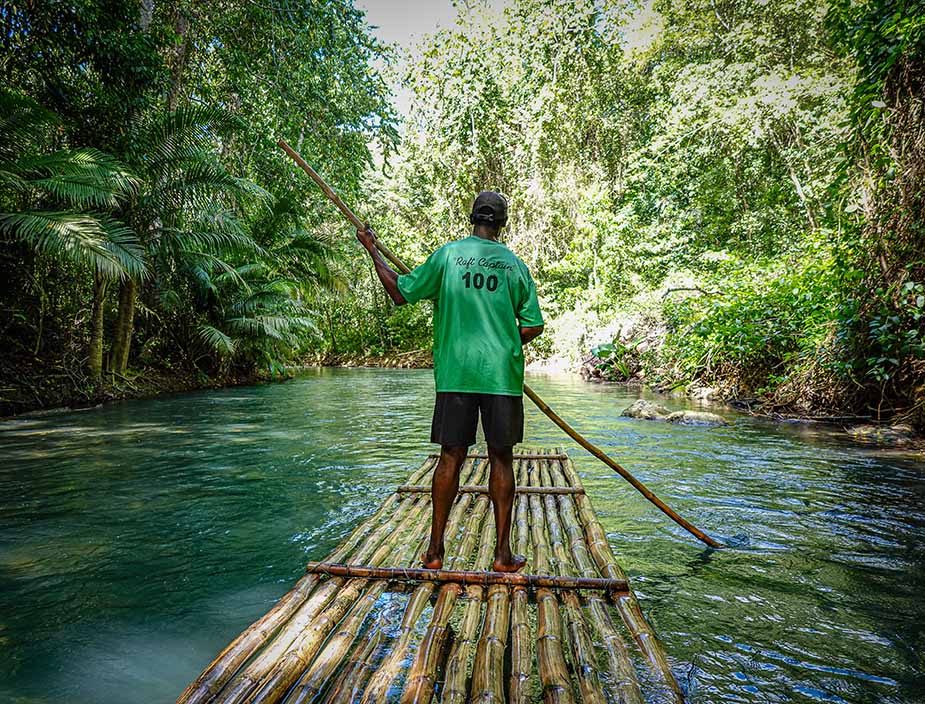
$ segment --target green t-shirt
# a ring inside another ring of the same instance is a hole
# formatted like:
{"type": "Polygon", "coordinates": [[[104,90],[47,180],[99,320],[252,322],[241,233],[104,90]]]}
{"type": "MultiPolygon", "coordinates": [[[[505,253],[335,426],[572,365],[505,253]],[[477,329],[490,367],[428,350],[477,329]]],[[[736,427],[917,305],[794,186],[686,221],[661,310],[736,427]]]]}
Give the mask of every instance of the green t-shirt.
{"type": "Polygon", "coordinates": [[[472,236],[444,245],[412,272],[398,277],[398,289],[409,304],[428,298],[435,301],[434,332],[434,359],[436,392],[464,392],[521,396],[523,391],[524,360],[519,328],[544,325],[534,282],[525,264],[502,243],[472,236]]]}

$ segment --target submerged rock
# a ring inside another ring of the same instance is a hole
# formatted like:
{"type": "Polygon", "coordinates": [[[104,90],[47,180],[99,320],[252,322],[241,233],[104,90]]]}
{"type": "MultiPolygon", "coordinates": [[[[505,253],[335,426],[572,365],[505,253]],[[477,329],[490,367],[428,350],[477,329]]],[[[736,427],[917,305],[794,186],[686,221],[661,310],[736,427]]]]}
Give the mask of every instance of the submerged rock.
{"type": "Polygon", "coordinates": [[[636,401],[629,407],[622,411],[622,416],[651,420],[664,420],[669,417],[670,411],[662,406],[645,400],[640,399],[636,401]]]}
{"type": "Polygon", "coordinates": [[[911,426],[904,424],[899,424],[892,426],[880,426],[868,424],[852,427],[847,430],[848,435],[858,441],[891,445],[909,445],[915,440],[915,433],[911,426]]]}
{"type": "Polygon", "coordinates": [[[730,424],[724,418],[714,413],[703,411],[684,410],[672,413],[665,419],[670,423],[698,425],[703,425],[724,426],[730,424]]]}

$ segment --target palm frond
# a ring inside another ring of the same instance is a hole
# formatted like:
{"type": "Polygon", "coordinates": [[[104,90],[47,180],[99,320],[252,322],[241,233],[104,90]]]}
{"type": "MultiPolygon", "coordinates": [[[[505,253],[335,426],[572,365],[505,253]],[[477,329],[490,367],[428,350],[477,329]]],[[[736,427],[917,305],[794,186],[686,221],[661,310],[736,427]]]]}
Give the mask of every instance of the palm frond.
{"type": "Polygon", "coordinates": [[[276,340],[289,342],[293,340],[296,333],[305,330],[317,330],[314,324],[308,317],[302,317],[279,315],[259,315],[250,317],[245,316],[227,319],[226,324],[233,330],[243,336],[255,338],[264,337],[276,340]]]}
{"type": "Polygon", "coordinates": [[[58,123],[59,119],[55,114],[43,108],[31,98],[5,88],[0,88],[0,161],[13,160],[26,149],[34,144],[37,136],[50,126],[58,123]]]}
{"type": "Polygon", "coordinates": [[[0,232],[8,238],[26,243],[37,251],[45,254],[64,257],[79,264],[91,267],[106,278],[139,277],[146,273],[142,249],[133,232],[122,223],[95,214],[54,211],[26,211],[17,213],[0,213],[0,232]]]}
{"type": "Polygon", "coordinates": [[[229,254],[233,253],[265,256],[266,252],[253,240],[238,217],[232,210],[213,206],[201,212],[182,227],[162,227],[161,232],[161,245],[179,253],[187,251],[203,251],[219,254],[229,254]]]}
{"type": "Polygon", "coordinates": [[[21,159],[16,164],[19,173],[28,186],[43,190],[59,200],[73,207],[84,208],[115,208],[129,195],[137,189],[138,181],[119,161],[111,156],[92,148],[61,150],[50,154],[21,159]]]}
{"type": "Polygon", "coordinates": [[[199,269],[207,272],[210,268],[219,270],[237,283],[249,294],[251,289],[247,281],[239,275],[235,267],[222,259],[208,252],[198,251],[182,251],[183,257],[186,268],[197,278],[199,269]]]}
{"type": "Polygon", "coordinates": [[[203,324],[198,327],[197,333],[200,339],[208,346],[210,350],[216,353],[219,357],[228,358],[234,355],[237,349],[237,341],[212,325],[203,324]]]}

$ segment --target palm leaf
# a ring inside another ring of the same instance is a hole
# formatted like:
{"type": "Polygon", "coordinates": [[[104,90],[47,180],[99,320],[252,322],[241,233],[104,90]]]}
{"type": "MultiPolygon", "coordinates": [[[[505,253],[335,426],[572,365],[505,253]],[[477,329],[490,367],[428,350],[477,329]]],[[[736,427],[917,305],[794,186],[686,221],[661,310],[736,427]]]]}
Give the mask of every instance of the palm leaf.
{"type": "Polygon", "coordinates": [[[146,271],[141,246],[131,230],[123,224],[105,217],[92,214],[55,211],[26,211],[17,213],[0,213],[0,232],[9,239],[24,242],[40,253],[64,257],[79,264],[91,267],[106,278],[141,277],[146,271]]]}
{"type": "Polygon", "coordinates": [[[43,108],[32,99],[4,88],[0,88],[0,161],[11,160],[35,143],[37,136],[50,126],[58,123],[59,119],[55,114],[43,108]]]}
{"type": "Polygon", "coordinates": [[[232,338],[217,328],[211,325],[203,324],[199,326],[197,331],[200,338],[210,349],[221,357],[230,357],[234,355],[237,348],[237,342],[232,338]]]}

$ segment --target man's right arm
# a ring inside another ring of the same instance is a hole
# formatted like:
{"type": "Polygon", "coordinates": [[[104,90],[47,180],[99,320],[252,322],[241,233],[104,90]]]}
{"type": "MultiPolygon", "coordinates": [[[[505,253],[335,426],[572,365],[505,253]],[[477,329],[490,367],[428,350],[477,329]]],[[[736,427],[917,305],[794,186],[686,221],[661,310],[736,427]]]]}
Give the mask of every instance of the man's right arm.
{"type": "Polygon", "coordinates": [[[367,224],[364,230],[357,230],[357,238],[370,254],[378,277],[383,286],[395,304],[399,306],[407,302],[398,287],[397,282],[399,274],[386,263],[375,244],[375,236],[367,224]]]}

